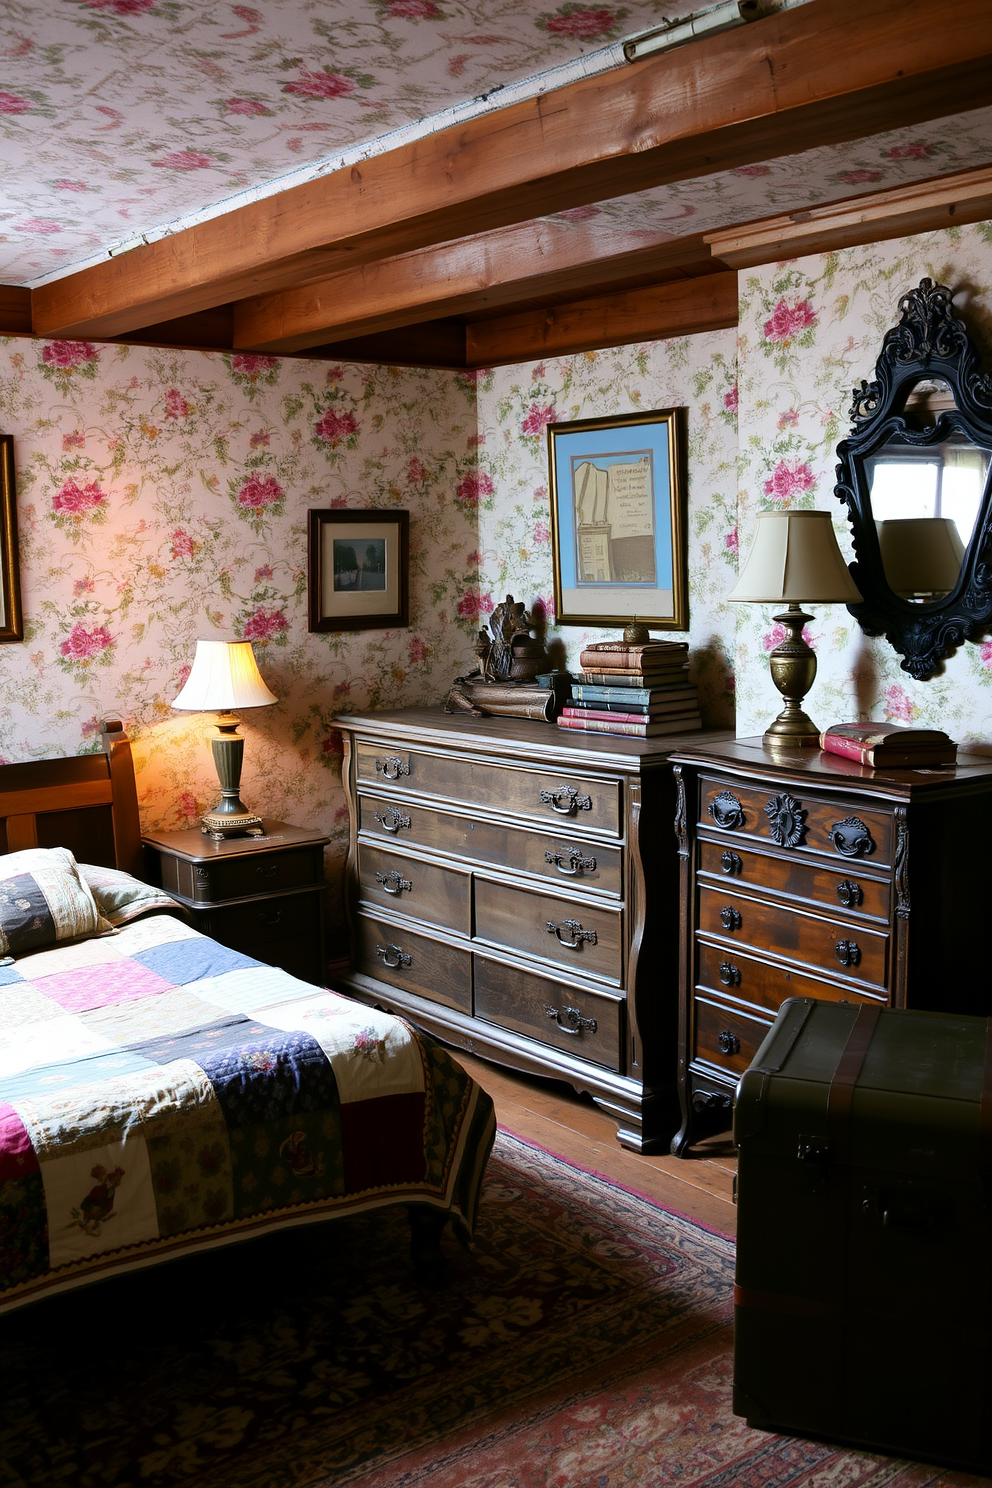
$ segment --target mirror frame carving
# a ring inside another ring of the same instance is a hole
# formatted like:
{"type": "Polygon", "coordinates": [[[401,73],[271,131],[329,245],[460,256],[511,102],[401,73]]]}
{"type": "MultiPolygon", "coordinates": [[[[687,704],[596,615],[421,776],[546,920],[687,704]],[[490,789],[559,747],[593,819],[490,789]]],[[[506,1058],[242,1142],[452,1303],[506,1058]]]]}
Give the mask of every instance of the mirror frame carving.
{"type": "Polygon", "coordinates": [[[853,424],[851,436],[838,444],[835,495],[847,508],[856,558],[848,567],[864,601],[846,606],[868,636],[884,636],[902,657],[901,668],[918,680],[928,680],[966,639],[977,639],[989,630],[992,613],[992,464],[956,587],[940,600],[920,605],[895,595],[885,578],[863,460],[896,436],[917,447],[938,444],[953,431],[965,432],[975,444],[992,450],[992,374],[981,372],[978,352],[953,307],[951,289],[925,278],[899,301],[900,320],[884,337],[873,380],[855,387],[849,415],[853,424]],[[920,379],[944,378],[954,393],[955,409],[940,414],[931,428],[921,429],[905,418],[905,400],[920,379]]]}
{"type": "Polygon", "coordinates": [[[21,605],[14,452],[14,441],[12,435],[0,435],[0,642],[21,642],[23,638],[23,623],[21,605]]]}

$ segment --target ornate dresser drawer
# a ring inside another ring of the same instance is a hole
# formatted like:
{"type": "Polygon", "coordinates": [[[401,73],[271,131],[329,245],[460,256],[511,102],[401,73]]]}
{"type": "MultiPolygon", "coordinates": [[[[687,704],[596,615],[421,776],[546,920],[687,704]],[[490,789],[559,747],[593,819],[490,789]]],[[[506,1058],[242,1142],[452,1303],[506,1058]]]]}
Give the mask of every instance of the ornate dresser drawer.
{"type": "Polygon", "coordinates": [[[457,1046],[528,1072],[551,1075],[591,1094],[618,1122],[618,1140],[635,1151],[667,1148],[677,1119],[678,862],[672,830],[676,794],[669,759],[678,737],[647,740],[565,732],[540,721],[443,715],[439,710],[413,709],[337,719],[345,737],[345,780],[352,812],[348,881],[356,960],[340,985],[353,996],[395,1010],[457,1046]]]}
{"type": "Polygon", "coordinates": [[[677,818],[684,902],[679,1073],[683,1120],[671,1150],[682,1155],[702,1125],[729,1126],[735,1086],[786,998],[794,996],[988,1014],[992,1009],[983,938],[981,878],[969,867],[968,843],[983,842],[992,824],[992,761],[959,757],[958,766],[943,770],[873,770],[817,750],[767,751],[760,740],[739,740],[679,753],[673,762],[681,796],[677,818]]]}

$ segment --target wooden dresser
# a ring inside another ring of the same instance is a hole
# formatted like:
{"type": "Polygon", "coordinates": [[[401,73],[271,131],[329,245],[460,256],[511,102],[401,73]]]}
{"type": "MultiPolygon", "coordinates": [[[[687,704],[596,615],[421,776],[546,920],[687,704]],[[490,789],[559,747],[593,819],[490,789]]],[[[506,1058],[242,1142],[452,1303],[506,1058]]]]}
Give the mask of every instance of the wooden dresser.
{"type": "Polygon", "coordinates": [[[446,716],[438,708],[338,717],[345,739],[345,778],[353,821],[349,868],[354,964],[338,985],[357,998],[399,1012],[458,1047],[518,1069],[567,1080],[616,1118],[620,1143],[637,1151],[667,1147],[677,1118],[676,1045],[678,1015],[678,861],[673,830],[676,794],[667,756],[690,739],[726,735],[674,735],[651,740],[565,732],[540,721],[446,716]]]}
{"type": "Polygon", "coordinates": [[[735,1085],[754,1055],[786,997],[794,996],[984,1014],[992,1012],[992,962],[988,949],[989,898],[981,854],[992,839],[992,759],[961,755],[957,767],[938,770],[874,770],[818,750],[770,753],[758,737],[680,750],[675,757],[683,909],[679,1076],[683,1121],[671,1150],[681,1156],[699,1132],[729,1127],[735,1085]]]}

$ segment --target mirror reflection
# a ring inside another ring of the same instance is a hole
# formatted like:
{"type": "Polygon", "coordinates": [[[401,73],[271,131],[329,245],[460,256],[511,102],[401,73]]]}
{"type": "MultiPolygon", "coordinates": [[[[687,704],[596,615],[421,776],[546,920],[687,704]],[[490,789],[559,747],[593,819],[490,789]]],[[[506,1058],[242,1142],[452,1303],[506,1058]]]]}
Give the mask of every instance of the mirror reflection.
{"type": "MultiPolygon", "coordinates": [[[[902,598],[921,604],[935,602],[954,590],[983,499],[992,452],[975,444],[961,429],[950,429],[940,441],[918,445],[898,434],[865,459],[865,471],[870,491],[871,509],[878,531],[881,560],[889,587],[902,598]]],[[[952,390],[946,380],[934,379],[917,383],[905,403],[906,422],[923,432],[933,429],[939,416],[955,409],[952,390]]]]}

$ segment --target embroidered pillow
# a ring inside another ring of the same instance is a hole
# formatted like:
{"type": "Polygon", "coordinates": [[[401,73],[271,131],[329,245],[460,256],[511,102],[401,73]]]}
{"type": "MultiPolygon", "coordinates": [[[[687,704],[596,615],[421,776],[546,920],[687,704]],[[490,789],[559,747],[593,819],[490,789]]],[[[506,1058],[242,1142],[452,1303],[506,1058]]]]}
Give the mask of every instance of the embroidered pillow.
{"type": "Polygon", "coordinates": [[[73,854],[66,848],[32,848],[0,856],[0,955],[20,954],[64,941],[101,933],[112,928],[100,913],[92,893],[79,874],[73,854]]]}
{"type": "Polygon", "coordinates": [[[171,912],[185,916],[185,908],[162,890],[151,886],[123,871],[89,864],[77,864],[79,873],[92,892],[100,913],[115,929],[149,912],[158,911],[171,912]]]}

